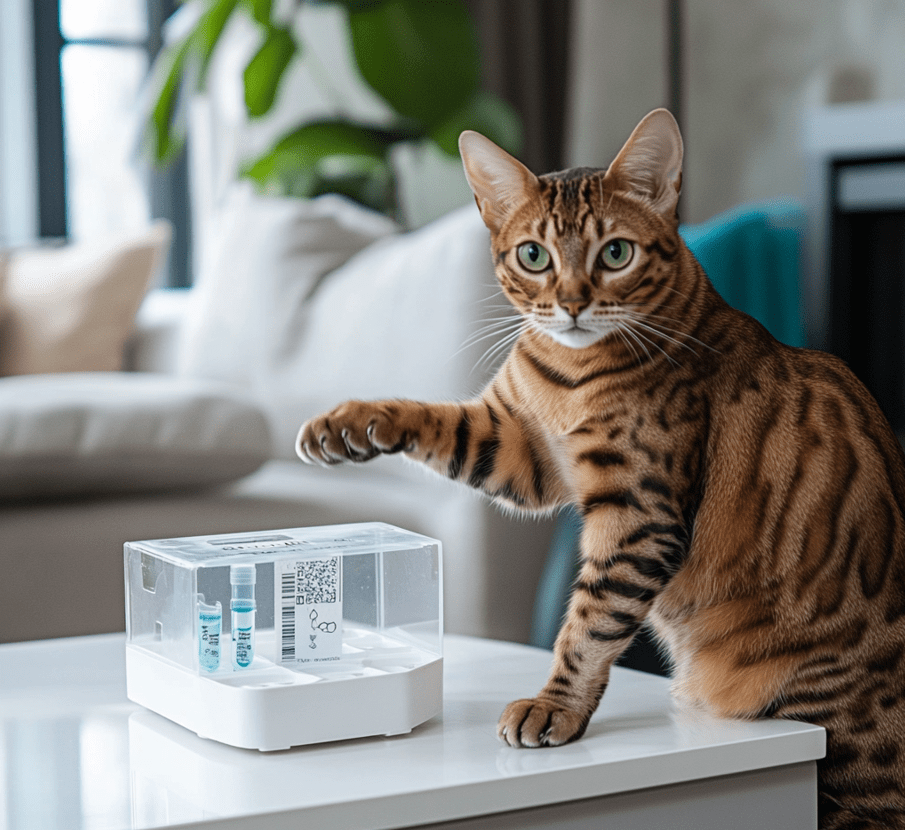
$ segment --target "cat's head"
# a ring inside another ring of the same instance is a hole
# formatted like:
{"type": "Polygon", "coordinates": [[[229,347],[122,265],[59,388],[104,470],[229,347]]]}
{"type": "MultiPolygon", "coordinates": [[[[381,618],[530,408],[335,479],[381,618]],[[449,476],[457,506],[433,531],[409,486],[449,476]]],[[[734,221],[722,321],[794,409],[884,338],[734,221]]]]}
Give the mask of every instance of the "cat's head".
{"type": "Polygon", "coordinates": [[[533,328],[569,348],[586,348],[648,315],[657,306],[659,293],[670,289],[663,284],[677,241],[677,204],[680,192],[683,145],[676,121],[668,111],[658,108],[642,120],[608,169],[577,168],[539,177],[484,136],[468,130],[460,136],[459,144],[466,174],[482,216],[491,233],[496,272],[505,294],[533,328]]]}

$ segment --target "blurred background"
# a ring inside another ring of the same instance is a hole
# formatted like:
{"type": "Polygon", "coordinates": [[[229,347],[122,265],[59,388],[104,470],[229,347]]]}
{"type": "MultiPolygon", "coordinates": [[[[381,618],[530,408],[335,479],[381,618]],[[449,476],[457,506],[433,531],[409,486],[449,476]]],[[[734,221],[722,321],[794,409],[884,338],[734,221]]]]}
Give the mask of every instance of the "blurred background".
{"type": "MultiPolygon", "coordinates": [[[[60,239],[83,243],[141,230],[157,217],[168,219],[174,236],[156,287],[189,288],[217,261],[235,263],[238,254],[223,240],[218,221],[238,179],[250,179],[261,194],[298,200],[338,192],[411,229],[423,228],[473,201],[457,156],[456,137],[464,127],[482,130],[539,173],[576,165],[605,167],[646,112],[667,105],[681,123],[686,151],[680,214],[686,239],[727,301],[751,313],[786,343],[825,348],[843,357],[873,392],[900,435],[905,434],[905,123],[905,2],[899,0],[748,0],[744,5],[710,0],[331,0],[4,0],[0,5],[0,253],[60,239]]],[[[337,378],[361,362],[352,333],[325,347],[307,323],[317,362],[348,340],[337,378]]],[[[424,386],[432,391],[438,356],[403,343],[393,359],[420,357],[424,386]]],[[[246,297],[225,317],[204,322],[236,342],[246,297]]],[[[322,278],[341,258],[317,277],[301,305],[324,305],[331,285],[322,278]]],[[[378,371],[358,373],[366,380],[409,394],[398,369],[386,382],[378,371]]],[[[259,267],[246,245],[248,290],[255,296],[259,267]]],[[[266,209],[243,202],[232,215],[251,209],[267,231],[266,209]]],[[[479,226],[470,230],[484,264],[485,239],[479,226]]],[[[296,411],[273,421],[295,429],[296,411]]],[[[281,238],[291,264],[295,242],[281,238]]],[[[272,254],[261,235],[261,263],[272,254]]],[[[375,240],[389,231],[372,226],[375,240]]],[[[297,342],[297,320],[287,342],[297,342]]],[[[549,643],[550,631],[533,639],[549,643]]]]}
{"type": "MultiPolygon", "coordinates": [[[[577,165],[606,166],[640,117],[655,106],[671,107],[687,142],[681,219],[697,224],[740,204],[792,198],[809,214],[808,238],[803,240],[802,315],[809,343],[841,353],[905,425],[905,402],[893,403],[888,379],[875,378],[849,321],[835,318],[850,310],[887,309],[902,257],[898,220],[869,227],[884,240],[883,261],[899,259],[898,269],[873,276],[882,286],[881,296],[853,294],[850,273],[830,274],[848,254],[829,255],[838,162],[893,162],[905,153],[905,72],[905,4],[899,0],[753,0],[742,7],[711,0],[474,0],[394,4],[424,10],[409,38],[367,45],[396,25],[387,3],[360,1],[300,3],[296,0],[6,0],[0,9],[0,246],[24,245],[40,237],[94,238],[143,227],[152,216],[169,218],[176,228],[164,282],[190,286],[203,258],[206,236],[228,185],[299,124],[326,119],[403,128],[380,152],[379,167],[393,194],[372,194],[371,205],[391,200],[395,217],[416,228],[471,200],[450,136],[463,126],[482,128],[539,172],[577,165]],[[447,116],[473,84],[491,96],[450,121],[447,116]],[[473,30],[442,34],[461,26],[460,5],[473,30]],[[429,138],[445,117],[446,140],[429,138]],[[263,87],[249,88],[249,73],[263,75],[263,87]],[[433,53],[433,62],[417,63],[418,49],[433,53]]],[[[304,193],[272,156],[256,169],[259,184],[270,192],[304,193]]],[[[876,348],[897,350],[892,372],[904,369],[890,324],[879,324],[884,333],[876,348]]],[[[887,166],[886,189],[901,190],[902,175],[887,166]]],[[[894,200],[875,205],[887,213],[902,208],[894,200]]]]}
{"type": "MultiPolygon", "coordinates": [[[[480,42],[483,86],[510,102],[526,124],[522,156],[538,172],[574,165],[606,166],[640,117],[657,105],[675,109],[687,143],[682,219],[693,224],[744,201],[806,194],[804,123],[811,109],[834,103],[905,100],[905,4],[897,0],[754,0],[739,7],[711,0],[538,0],[467,0],[480,42]]],[[[167,19],[182,6],[174,0],[5,0],[0,11],[0,243],[14,244],[41,236],[88,237],[147,222],[148,217],[169,210],[165,202],[206,203],[215,187],[302,118],[338,110],[372,122],[387,116],[387,103],[357,76],[345,17],[349,3],[276,3],[272,15],[305,41],[280,82],[273,108],[262,118],[250,117],[242,102],[241,73],[260,46],[265,31],[242,2],[226,23],[203,94],[210,126],[206,133],[194,118],[189,151],[201,182],[174,173],[170,182],[150,184],[140,147],[149,96],[148,71],[168,39],[175,42],[206,3],[188,3],[168,25],[167,19]]],[[[401,185],[407,221],[415,227],[470,199],[457,160],[427,150],[419,154],[400,146],[401,185]]]]}

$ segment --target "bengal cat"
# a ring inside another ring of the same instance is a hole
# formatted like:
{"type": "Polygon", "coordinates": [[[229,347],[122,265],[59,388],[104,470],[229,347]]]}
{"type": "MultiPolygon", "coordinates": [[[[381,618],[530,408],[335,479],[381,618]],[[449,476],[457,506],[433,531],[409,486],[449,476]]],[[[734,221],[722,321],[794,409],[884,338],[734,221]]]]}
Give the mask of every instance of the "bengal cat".
{"type": "Polygon", "coordinates": [[[544,512],[575,503],[583,515],[581,570],[556,644],[550,678],[536,698],[512,702],[501,715],[498,735],[514,748],[560,745],[581,738],[606,688],[611,666],[647,621],[672,655],[675,695],[722,716],[748,718],[770,715],[822,724],[828,731],[828,756],[818,764],[821,828],[905,828],[905,658],[905,457],[875,400],[840,360],[826,354],[783,346],[756,321],[723,302],[679,235],[677,214],[683,147],[678,127],[669,112],[657,109],[641,121],[609,169],[575,169],[539,177],[477,132],[464,132],[459,140],[467,178],[491,235],[493,260],[502,290],[524,319],[523,330],[502,367],[479,398],[465,403],[348,402],[303,425],[297,451],[308,462],[326,465],[400,452],[519,511],[544,512]]]}

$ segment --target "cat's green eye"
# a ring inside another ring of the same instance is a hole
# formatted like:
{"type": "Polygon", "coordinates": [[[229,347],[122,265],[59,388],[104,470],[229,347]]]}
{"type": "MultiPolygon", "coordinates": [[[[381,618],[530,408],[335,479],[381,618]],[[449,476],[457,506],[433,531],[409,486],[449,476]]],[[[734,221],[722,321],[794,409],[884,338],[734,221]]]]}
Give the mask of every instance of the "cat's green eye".
{"type": "Polygon", "coordinates": [[[529,242],[519,246],[517,250],[517,255],[520,262],[527,270],[534,272],[540,272],[545,270],[549,267],[551,260],[549,252],[542,246],[534,242],[529,242]]]}
{"type": "Polygon", "coordinates": [[[631,259],[634,249],[632,243],[622,239],[608,241],[601,251],[600,258],[603,266],[611,270],[617,270],[626,266],[631,259]]]}

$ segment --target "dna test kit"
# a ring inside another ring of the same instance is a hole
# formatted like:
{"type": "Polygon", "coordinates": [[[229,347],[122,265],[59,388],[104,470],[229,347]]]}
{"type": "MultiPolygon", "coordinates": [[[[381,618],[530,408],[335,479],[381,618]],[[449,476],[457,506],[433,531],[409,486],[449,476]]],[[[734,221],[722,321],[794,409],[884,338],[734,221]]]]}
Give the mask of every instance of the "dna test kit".
{"type": "Polygon", "coordinates": [[[404,734],[442,710],[442,555],[439,541],[380,522],[249,533],[130,542],[125,545],[127,695],[133,701],[205,737],[238,747],[272,751],[305,744],[369,736],[404,734]]]}

